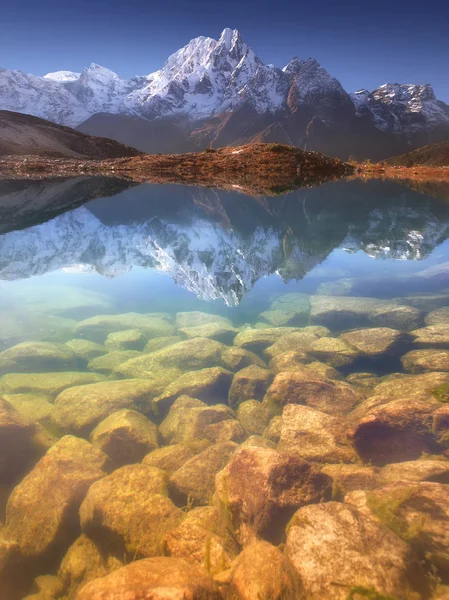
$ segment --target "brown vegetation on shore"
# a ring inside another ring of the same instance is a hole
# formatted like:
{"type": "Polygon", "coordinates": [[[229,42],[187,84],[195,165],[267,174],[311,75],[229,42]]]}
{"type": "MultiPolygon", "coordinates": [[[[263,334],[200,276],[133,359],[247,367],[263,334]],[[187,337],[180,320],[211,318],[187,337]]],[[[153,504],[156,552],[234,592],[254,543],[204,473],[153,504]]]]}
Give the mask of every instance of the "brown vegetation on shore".
{"type": "Polygon", "coordinates": [[[250,144],[235,148],[230,147],[196,153],[155,155],[145,155],[115,159],[94,160],[50,159],[34,156],[22,157],[12,156],[0,158],[0,176],[7,177],[38,179],[50,176],[106,175],[125,178],[138,182],[175,183],[232,189],[253,194],[275,194],[306,186],[314,185],[349,175],[354,171],[353,166],[315,152],[302,151],[292,146],[277,144],[250,144]]]}

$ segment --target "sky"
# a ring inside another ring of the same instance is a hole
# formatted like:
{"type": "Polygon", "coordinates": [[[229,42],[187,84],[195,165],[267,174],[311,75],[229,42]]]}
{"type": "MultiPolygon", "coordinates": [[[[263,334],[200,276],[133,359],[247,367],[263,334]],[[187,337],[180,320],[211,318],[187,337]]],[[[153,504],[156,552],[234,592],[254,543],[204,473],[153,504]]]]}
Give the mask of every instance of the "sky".
{"type": "Polygon", "coordinates": [[[148,74],[160,68],[169,55],[199,35],[217,38],[225,27],[237,28],[263,61],[282,67],[293,57],[314,58],[343,84],[348,93],[363,88],[371,90],[384,83],[431,83],[434,87],[437,97],[449,103],[449,3],[445,0],[377,0],[366,3],[354,0],[327,0],[302,2],[298,0],[228,0],[221,2],[214,0],[82,0],[3,0],[1,9],[0,50],[0,66],[40,75],[62,69],[79,71],[93,62],[112,69],[123,77],[148,74]]]}

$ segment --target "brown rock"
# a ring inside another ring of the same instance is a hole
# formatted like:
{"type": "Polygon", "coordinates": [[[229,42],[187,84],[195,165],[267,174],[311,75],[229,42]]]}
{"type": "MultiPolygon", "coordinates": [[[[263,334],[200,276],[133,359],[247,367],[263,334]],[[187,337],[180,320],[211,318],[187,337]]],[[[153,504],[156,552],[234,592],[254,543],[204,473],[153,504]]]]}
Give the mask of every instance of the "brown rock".
{"type": "Polygon", "coordinates": [[[247,329],[239,333],[234,340],[234,345],[241,348],[260,354],[267,348],[275,343],[281,337],[290,333],[297,331],[297,328],[291,327],[277,327],[275,328],[253,329],[247,329]]]}
{"type": "Polygon", "coordinates": [[[449,325],[449,308],[447,305],[432,311],[425,316],[425,324],[429,326],[438,325],[449,325]]]}
{"type": "Polygon", "coordinates": [[[331,479],[298,457],[292,456],[266,448],[248,447],[240,450],[220,473],[216,476],[216,487],[217,499],[231,519],[238,533],[239,541],[245,544],[255,537],[261,537],[276,544],[281,540],[285,526],[297,508],[306,504],[329,499],[331,494],[331,479]]]}
{"type": "Polygon", "coordinates": [[[140,329],[129,329],[110,333],[105,339],[104,346],[109,352],[133,350],[140,351],[144,348],[148,338],[140,329]]]}
{"type": "Polygon", "coordinates": [[[186,462],[191,458],[206,448],[209,444],[209,440],[193,440],[191,441],[167,446],[154,450],[145,456],[142,462],[144,464],[159,468],[171,474],[180,468],[186,462]]]}
{"type": "Polygon", "coordinates": [[[261,435],[269,424],[271,418],[271,414],[269,409],[256,400],[247,400],[239,405],[237,412],[237,417],[246,433],[249,435],[261,435]]]}
{"type": "Polygon", "coordinates": [[[221,322],[216,322],[212,323],[207,323],[200,325],[181,328],[177,331],[185,337],[191,339],[198,337],[207,338],[226,344],[232,344],[233,341],[239,330],[233,327],[232,325],[221,322]]]}
{"type": "Polygon", "coordinates": [[[272,373],[266,369],[256,365],[252,365],[239,371],[234,375],[231,386],[229,390],[229,405],[232,407],[237,407],[239,403],[252,399],[262,400],[268,388],[272,382],[274,377],[272,373]]]}
{"type": "Polygon", "coordinates": [[[328,336],[330,333],[329,329],[319,326],[307,326],[290,333],[287,332],[283,335],[272,345],[266,349],[264,353],[267,357],[272,358],[285,352],[307,352],[313,343],[314,342],[322,337],[328,336]]]}
{"type": "Polygon", "coordinates": [[[355,347],[350,345],[341,338],[325,337],[321,337],[321,338],[312,343],[308,353],[318,359],[325,362],[329,365],[335,368],[343,367],[351,365],[358,359],[360,358],[361,354],[355,347]]]}
{"type": "Polygon", "coordinates": [[[395,463],[387,465],[381,469],[380,476],[384,481],[393,483],[400,481],[413,481],[417,482],[424,481],[435,482],[445,484],[449,484],[449,462],[441,457],[437,459],[425,458],[419,460],[395,463]]]}
{"type": "Polygon", "coordinates": [[[98,424],[91,434],[90,439],[92,444],[101,450],[111,458],[115,465],[120,466],[140,462],[145,455],[152,450],[158,448],[158,431],[156,426],[143,415],[133,410],[123,409],[112,414],[98,424]]]}
{"type": "Polygon", "coordinates": [[[379,470],[374,467],[358,464],[326,464],[321,467],[322,472],[330,476],[333,480],[333,498],[336,499],[336,496],[342,497],[347,492],[354,490],[369,490],[378,486],[380,477],[379,470]]]}
{"type": "Polygon", "coordinates": [[[445,349],[449,349],[449,324],[441,324],[439,325],[431,325],[411,331],[410,334],[413,340],[414,346],[418,348],[429,348],[436,349],[440,348],[445,349]]]}
{"type": "Polygon", "coordinates": [[[233,376],[231,372],[220,367],[213,367],[189,372],[182,375],[166,387],[162,393],[153,400],[153,408],[156,414],[161,415],[166,414],[171,406],[178,397],[187,394],[191,395],[196,398],[210,404],[226,403],[233,376]]]}
{"type": "Polygon", "coordinates": [[[142,600],[146,597],[150,600],[221,600],[221,596],[212,580],[201,567],[176,558],[166,557],[159,557],[136,561],[102,578],[96,579],[85,586],[76,596],[76,600],[104,600],[109,597],[115,600],[142,600]],[[144,589],[145,596],[141,596],[144,589]]]}
{"type": "MultiPolygon", "coordinates": [[[[411,551],[407,544],[378,524],[366,517],[351,505],[335,502],[301,507],[293,517],[289,525],[285,552],[303,584],[304,597],[311,600],[330,598],[334,600],[348,600],[348,590],[362,589],[373,590],[379,595],[405,600],[413,599],[412,590],[407,576],[411,569],[412,559],[411,551]]],[[[420,571],[419,564],[413,564],[416,576],[420,571]]]]}
{"type": "Polygon", "coordinates": [[[394,354],[401,352],[410,339],[407,335],[397,330],[384,327],[366,328],[342,334],[340,337],[343,341],[356,348],[363,356],[376,357],[394,354]]]}
{"type": "Polygon", "coordinates": [[[228,369],[234,373],[252,365],[255,365],[266,368],[266,364],[258,355],[253,352],[232,346],[224,349],[221,356],[221,360],[224,368],[228,369]]]}
{"type": "Polygon", "coordinates": [[[230,591],[231,597],[236,597],[242,600],[296,600],[302,597],[302,588],[301,583],[290,562],[279,549],[263,540],[257,540],[246,546],[233,564],[230,585],[230,591]]]}
{"type": "Polygon", "coordinates": [[[102,478],[105,474],[104,469],[107,464],[107,457],[100,451],[92,447],[87,441],[66,435],[55,444],[13,491],[8,500],[6,519],[5,534],[9,539],[18,541],[22,558],[38,559],[45,562],[59,556],[76,538],[79,532],[78,509],[92,483],[102,478]]]}
{"type": "Polygon", "coordinates": [[[189,460],[179,469],[172,474],[170,478],[170,488],[173,496],[178,504],[184,505],[187,501],[197,504],[208,504],[214,492],[215,486],[215,475],[225,467],[239,446],[233,442],[213,444],[189,460]]]}
{"type": "Polygon", "coordinates": [[[305,406],[297,405],[288,405],[284,407],[281,432],[278,449],[296,455],[308,461],[323,463],[352,463],[357,461],[357,456],[347,436],[347,423],[343,420],[305,406]]]}
{"type": "Polygon", "coordinates": [[[401,360],[404,370],[413,374],[436,371],[441,372],[449,372],[449,350],[442,350],[424,349],[422,350],[413,350],[402,356],[401,360]]]}
{"type": "Polygon", "coordinates": [[[263,433],[263,438],[267,440],[272,442],[277,445],[280,440],[283,423],[283,419],[282,416],[274,416],[270,421],[267,427],[263,433]]]}
{"type": "Polygon", "coordinates": [[[380,466],[393,462],[399,462],[418,459],[423,452],[430,454],[438,447],[433,430],[433,419],[432,414],[435,410],[435,404],[416,400],[411,399],[393,401],[375,408],[368,414],[362,418],[350,433],[354,446],[362,460],[380,466]]]}
{"type": "Polygon", "coordinates": [[[82,530],[103,548],[118,554],[125,552],[130,556],[152,557],[162,554],[162,539],[169,530],[176,527],[183,518],[183,514],[167,497],[167,473],[154,467],[136,464],[122,467],[107,477],[91,486],[80,508],[80,517],[82,530]]]}
{"type": "Polygon", "coordinates": [[[296,372],[285,372],[277,374],[265,397],[264,402],[280,407],[290,404],[303,404],[332,415],[343,415],[349,412],[359,400],[360,396],[355,388],[344,382],[333,380],[315,379],[313,375],[296,372]]]}
{"type": "Polygon", "coordinates": [[[391,376],[383,379],[381,383],[374,388],[374,394],[377,396],[384,396],[388,397],[392,400],[406,398],[413,400],[434,401],[433,390],[443,385],[449,384],[449,373],[445,372],[433,372],[416,375],[403,375],[396,377],[391,376]]]}
{"type": "Polygon", "coordinates": [[[134,350],[115,350],[117,351],[112,351],[97,357],[90,360],[87,366],[88,370],[108,375],[112,373],[116,368],[130,360],[141,356],[141,352],[134,350]]]}

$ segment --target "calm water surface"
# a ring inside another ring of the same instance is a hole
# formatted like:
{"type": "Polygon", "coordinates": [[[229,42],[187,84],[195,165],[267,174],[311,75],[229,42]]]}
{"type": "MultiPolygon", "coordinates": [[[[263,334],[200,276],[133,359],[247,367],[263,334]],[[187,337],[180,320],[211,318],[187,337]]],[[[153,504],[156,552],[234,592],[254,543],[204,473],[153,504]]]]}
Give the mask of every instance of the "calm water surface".
{"type": "MultiPolygon", "coordinates": [[[[110,450],[116,465],[139,462],[153,449],[150,443],[130,452],[123,446],[123,461],[94,434],[99,423],[122,408],[133,409],[160,425],[177,396],[189,392],[189,383],[173,388],[178,378],[201,368],[220,367],[232,372],[257,362],[273,377],[278,372],[302,372],[309,365],[311,379],[346,382],[357,399],[349,407],[327,407],[311,398],[299,401],[277,395],[277,406],[267,402],[268,383],[255,399],[270,407],[264,429],[241,428],[218,439],[205,432],[209,442],[233,440],[242,443],[254,432],[276,445],[280,438],[269,427],[270,418],[282,415],[282,407],[290,402],[305,404],[346,422],[348,431],[370,411],[359,408],[370,397],[397,393],[375,386],[420,375],[428,378],[410,385],[430,402],[446,401],[449,383],[449,290],[449,204],[439,193],[422,193],[395,183],[338,182],[277,197],[251,198],[236,192],[177,186],[138,185],[98,178],[42,182],[0,182],[0,388],[6,399],[23,417],[45,429],[52,445],[66,433],[91,441],[105,451],[110,450]],[[89,403],[103,403],[94,396],[70,407],[57,396],[75,385],[93,383],[74,376],[98,374],[98,383],[136,378],[154,382],[154,387],[131,404],[126,396],[90,415],[89,403]],[[235,363],[219,358],[173,358],[168,349],[198,336],[253,353],[235,363]],[[281,350],[269,350],[276,341],[295,331],[309,332],[311,339],[287,342],[281,350]],[[424,354],[401,360],[408,352],[422,350],[441,350],[440,356],[424,354]],[[439,333],[423,339],[416,330],[437,325],[439,333]],[[384,344],[374,328],[387,328],[393,342],[384,344]],[[62,384],[62,373],[72,373],[74,379],[62,384]],[[341,339],[350,350],[331,345],[341,339]],[[282,353],[284,364],[269,362],[282,353]],[[344,338],[354,330],[360,337],[344,338]],[[93,342],[83,349],[81,341],[93,342]],[[360,330],[369,332],[364,340],[360,330]]],[[[312,459],[292,445],[291,451],[321,465],[353,464],[356,459],[375,471],[373,479],[388,465],[436,454],[444,465],[446,446],[444,433],[430,441],[391,431],[377,430],[384,442],[364,444],[367,432],[347,443],[355,445],[354,459],[344,459],[337,453],[312,459]],[[396,433],[399,441],[390,443],[396,433]]],[[[39,457],[24,458],[12,443],[18,459],[5,466],[0,457],[0,521],[4,520],[7,500],[39,457]]],[[[63,523],[68,538],[47,556],[43,549],[32,574],[58,573],[58,564],[80,532],[63,523]]],[[[429,549],[420,539],[417,548],[443,580],[447,577],[444,540],[429,549]]],[[[192,394],[208,404],[225,403],[232,377],[219,388],[192,388],[192,394]]],[[[249,397],[237,387],[229,401],[234,410],[249,397]]],[[[441,466],[438,477],[430,468],[428,480],[449,483],[449,471],[441,466]]],[[[6,527],[8,537],[15,537],[13,508],[6,527]]],[[[157,444],[167,447],[175,442],[159,433],[157,444]]],[[[192,506],[208,503],[193,493],[192,506]]],[[[184,504],[178,490],[172,493],[175,504],[184,504]]],[[[398,388],[399,397],[412,393],[398,388]]],[[[36,525],[36,537],[46,526],[36,525]]]]}

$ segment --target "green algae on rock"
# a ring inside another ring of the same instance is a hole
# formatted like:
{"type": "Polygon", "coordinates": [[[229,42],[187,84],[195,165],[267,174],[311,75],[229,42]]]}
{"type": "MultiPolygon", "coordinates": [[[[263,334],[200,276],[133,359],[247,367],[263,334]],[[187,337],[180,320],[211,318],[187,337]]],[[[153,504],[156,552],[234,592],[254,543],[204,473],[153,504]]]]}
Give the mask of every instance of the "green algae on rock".
{"type": "Polygon", "coordinates": [[[26,373],[9,373],[0,378],[0,390],[4,393],[9,394],[40,393],[54,397],[64,390],[70,387],[102,382],[106,379],[103,375],[96,373],[86,373],[76,371],[72,372],[26,373]]]}

